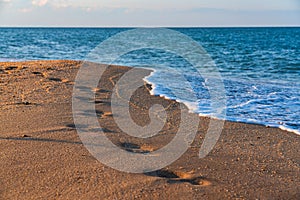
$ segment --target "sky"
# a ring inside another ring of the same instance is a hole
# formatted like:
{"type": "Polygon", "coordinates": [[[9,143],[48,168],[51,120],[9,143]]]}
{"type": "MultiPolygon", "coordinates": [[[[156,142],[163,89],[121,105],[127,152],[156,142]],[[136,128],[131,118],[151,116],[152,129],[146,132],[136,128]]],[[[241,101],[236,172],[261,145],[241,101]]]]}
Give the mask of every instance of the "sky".
{"type": "Polygon", "coordinates": [[[192,27],[247,26],[300,26],[300,0],[183,0],[91,0],[0,0],[0,26],[5,27],[10,26],[20,26],[65,27],[183,27],[192,27]]]}

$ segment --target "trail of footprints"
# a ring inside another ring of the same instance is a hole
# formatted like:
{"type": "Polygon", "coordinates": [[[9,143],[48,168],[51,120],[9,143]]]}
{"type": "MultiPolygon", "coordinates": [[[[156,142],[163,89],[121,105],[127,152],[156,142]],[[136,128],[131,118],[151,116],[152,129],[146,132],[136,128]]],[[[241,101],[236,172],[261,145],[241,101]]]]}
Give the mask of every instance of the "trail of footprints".
{"type": "Polygon", "coordinates": [[[71,81],[67,79],[63,79],[55,77],[50,77],[47,73],[43,72],[34,71],[33,73],[32,71],[32,74],[40,76],[44,78],[46,78],[50,81],[59,82],[66,83],[70,83],[71,81]]]}
{"type": "MultiPolygon", "coordinates": [[[[162,169],[153,172],[145,173],[145,175],[150,176],[166,179],[168,183],[188,183],[196,186],[200,186],[205,187],[213,185],[212,181],[204,177],[194,175],[193,172],[174,171],[167,169],[162,169]]],[[[122,148],[127,151],[135,153],[149,153],[154,151],[158,149],[149,145],[140,145],[127,142],[126,142],[119,144],[121,148],[122,148]]],[[[70,82],[68,81],[70,80],[51,77],[49,77],[47,73],[37,72],[39,71],[33,71],[32,74],[46,78],[51,81],[66,83],[70,82]]],[[[101,119],[103,119],[114,116],[111,112],[106,112],[98,111],[96,109],[96,115],[101,119]]],[[[93,88],[92,91],[98,94],[100,93],[102,94],[106,94],[110,92],[110,91],[105,90],[98,88],[93,88]]],[[[106,102],[95,100],[94,103],[98,104],[102,104],[106,102]]],[[[75,128],[75,125],[71,124],[73,125],[67,125],[67,127],[75,128]]],[[[12,67],[13,68],[5,69],[6,70],[12,70],[17,69],[12,67]]],[[[79,88],[82,89],[89,89],[87,88],[79,88]]]]}
{"type": "MultiPolygon", "coordinates": [[[[162,169],[153,172],[145,173],[145,175],[150,176],[152,176],[167,179],[168,184],[169,183],[184,183],[184,182],[197,186],[201,186],[205,187],[210,186],[212,185],[212,181],[204,177],[200,176],[196,176],[192,171],[190,172],[178,171],[174,171],[167,169],[162,169]]],[[[120,145],[128,151],[138,153],[148,153],[152,152],[156,150],[157,149],[148,145],[139,145],[131,143],[124,143],[120,145]]]]}
{"type": "MultiPolygon", "coordinates": [[[[58,82],[68,84],[73,84],[73,82],[68,79],[64,79],[51,76],[48,72],[50,71],[48,70],[53,70],[53,68],[48,68],[45,70],[40,71],[39,69],[35,70],[36,69],[28,70],[27,70],[29,67],[21,65],[13,65],[9,66],[0,66],[0,75],[15,74],[16,76],[27,77],[28,73],[36,77],[40,77],[41,79],[35,82],[44,82],[41,87],[45,92],[50,93],[50,90],[54,88],[53,84],[50,82],[58,82]]],[[[25,97],[29,94],[35,92],[35,90],[31,90],[26,93],[25,90],[22,95],[22,99],[20,102],[14,103],[12,104],[29,105],[35,104],[33,103],[25,100],[25,97]]]]}
{"type": "MultiPolygon", "coordinates": [[[[162,169],[153,172],[145,173],[145,175],[150,176],[152,176],[167,179],[168,184],[169,183],[188,183],[196,186],[200,186],[205,187],[213,185],[212,181],[204,177],[200,176],[196,176],[193,171],[189,172],[179,171],[174,171],[167,169],[162,169]]],[[[140,145],[132,143],[125,142],[120,144],[121,147],[127,151],[137,153],[149,153],[154,151],[158,149],[149,145],[140,145]]]]}
{"type": "MultiPolygon", "coordinates": [[[[195,186],[200,186],[205,187],[213,185],[212,181],[204,177],[194,175],[193,172],[174,171],[167,169],[162,169],[154,172],[146,173],[144,175],[157,177],[167,179],[168,184],[169,183],[187,183],[191,184],[195,186]]],[[[119,146],[123,149],[129,152],[137,153],[141,153],[145,154],[150,153],[156,150],[157,150],[157,148],[146,144],[140,145],[128,142],[122,142],[124,143],[119,143],[119,146]]],[[[108,117],[112,117],[114,115],[110,112],[108,112],[96,111],[97,115],[100,119],[103,119],[108,117]]],[[[104,95],[110,92],[111,91],[104,90],[99,88],[95,88],[91,90],[97,94],[104,95]]],[[[99,104],[105,104],[105,102],[103,101],[95,100],[94,103],[99,104]]],[[[88,89],[86,88],[81,88],[84,89],[88,89]]]]}

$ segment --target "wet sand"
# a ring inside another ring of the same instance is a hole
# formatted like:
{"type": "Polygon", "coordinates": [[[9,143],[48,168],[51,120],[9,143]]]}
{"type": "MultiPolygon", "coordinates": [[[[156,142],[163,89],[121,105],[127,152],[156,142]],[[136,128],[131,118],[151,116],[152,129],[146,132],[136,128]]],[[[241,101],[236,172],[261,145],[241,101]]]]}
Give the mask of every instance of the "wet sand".
{"type": "MultiPolygon", "coordinates": [[[[172,164],[155,172],[139,174],[132,174],[118,171],[104,165],[92,156],[83,145],[77,134],[73,120],[72,111],[72,92],[76,75],[81,63],[73,61],[38,61],[28,62],[0,63],[0,119],[1,123],[0,136],[0,199],[300,199],[300,136],[280,129],[242,123],[226,122],[218,142],[213,150],[204,159],[199,159],[198,154],[208,126],[209,118],[201,117],[197,134],[195,139],[188,151],[179,159],[172,164]]],[[[136,92],[132,99],[133,120],[138,124],[143,126],[150,121],[146,111],[152,104],[157,103],[167,107],[168,119],[167,124],[158,135],[148,139],[140,139],[128,136],[119,129],[113,119],[110,106],[110,96],[115,83],[130,67],[110,66],[105,72],[98,88],[89,88],[96,92],[95,106],[99,122],[106,135],[113,143],[130,152],[141,153],[151,152],[161,148],[171,141],[178,129],[180,110],[179,103],[148,94],[152,86],[147,84],[136,92]]]]}

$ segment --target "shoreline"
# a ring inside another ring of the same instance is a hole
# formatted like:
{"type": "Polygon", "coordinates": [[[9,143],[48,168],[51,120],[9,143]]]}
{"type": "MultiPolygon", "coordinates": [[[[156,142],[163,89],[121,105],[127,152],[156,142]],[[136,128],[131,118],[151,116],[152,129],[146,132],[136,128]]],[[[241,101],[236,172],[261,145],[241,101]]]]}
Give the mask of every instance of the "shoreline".
{"type": "MultiPolygon", "coordinates": [[[[0,62],[1,89],[0,118],[1,122],[0,139],[0,197],[7,199],[50,198],[61,199],[71,198],[132,199],[136,198],[151,199],[231,199],[235,198],[254,199],[299,199],[300,171],[300,139],[298,135],[275,128],[269,128],[259,125],[225,121],[221,136],[213,151],[203,159],[199,159],[198,155],[200,146],[203,142],[210,118],[206,117],[200,117],[198,132],[192,145],[183,156],[170,165],[153,173],[135,174],[130,174],[117,171],[106,166],[99,162],[86,150],[78,136],[73,121],[71,100],[75,77],[81,62],[75,61],[57,61],[6,62],[0,62]]],[[[109,103],[109,98],[113,87],[118,78],[130,68],[119,66],[109,66],[99,87],[95,89],[97,94],[95,101],[96,113],[99,118],[99,124],[105,128],[105,133],[113,143],[130,152],[137,153],[145,153],[154,151],[166,145],[174,136],[178,129],[178,116],[180,103],[157,96],[153,96],[149,93],[151,86],[147,84],[137,92],[133,101],[137,114],[131,117],[141,125],[145,124],[149,121],[144,105],[149,107],[154,103],[159,103],[168,106],[169,121],[159,134],[145,141],[137,138],[128,137],[115,125],[109,103]],[[139,97],[144,97],[144,102],[139,104],[139,97]]]]}
{"type": "Polygon", "coordinates": [[[290,128],[285,126],[281,124],[271,124],[266,122],[260,121],[253,119],[241,119],[237,118],[231,119],[226,115],[225,118],[220,118],[211,116],[208,114],[202,114],[198,112],[194,111],[196,110],[195,106],[198,106],[196,105],[190,105],[191,103],[178,99],[174,99],[167,96],[165,95],[157,94],[156,95],[154,91],[156,87],[155,83],[152,82],[147,79],[152,76],[153,76],[153,74],[157,72],[157,70],[148,68],[143,68],[151,71],[151,73],[143,79],[145,82],[153,86],[151,91],[150,92],[151,95],[154,95],[159,96],[168,100],[171,100],[176,101],[176,102],[185,104],[189,109],[191,113],[194,113],[199,115],[199,117],[207,117],[219,120],[241,123],[250,124],[259,125],[263,126],[267,128],[278,128],[282,130],[290,132],[295,134],[300,135],[300,130],[290,128]]]}
{"type": "MultiPolygon", "coordinates": [[[[176,99],[173,99],[168,97],[164,95],[159,95],[154,93],[152,89],[151,92],[150,90],[151,95],[159,96],[166,99],[167,100],[171,100],[176,101],[176,102],[185,104],[189,109],[191,113],[194,113],[199,115],[199,117],[205,117],[212,118],[217,120],[221,120],[238,123],[243,123],[248,124],[259,125],[263,126],[267,128],[277,128],[282,130],[285,131],[296,134],[296,135],[300,135],[300,131],[298,130],[289,128],[279,124],[278,125],[272,124],[272,125],[265,122],[255,120],[251,119],[230,119],[226,117],[225,119],[211,116],[208,114],[202,114],[197,112],[196,113],[194,108],[193,110],[193,106],[189,106],[189,103],[187,102],[176,99]]],[[[155,84],[145,78],[144,81],[149,84],[154,86],[155,88],[155,84]]]]}
{"type": "MultiPolygon", "coordinates": [[[[231,119],[226,116],[225,118],[220,118],[211,116],[208,114],[202,114],[195,111],[195,108],[192,107],[195,105],[188,105],[191,103],[178,99],[174,99],[170,98],[165,95],[163,95],[155,94],[154,90],[156,86],[154,85],[156,84],[148,80],[148,77],[151,77],[157,71],[154,69],[146,68],[142,68],[151,71],[151,73],[147,76],[142,79],[148,84],[152,85],[152,89],[150,90],[150,94],[152,95],[161,97],[167,100],[171,100],[175,101],[179,103],[183,103],[184,105],[188,107],[189,111],[192,113],[198,114],[200,118],[201,117],[206,117],[218,120],[240,123],[250,124],[263,126],[267,128],[277,128],[281,130],[296,134],[296,135],[300,135],[300,131],[295,129],[289,128],[281,124],[268,124],[268,123],[252,119],[241,119],[235,118],[237,119],[231,119]]],[[[70,62],[68,61],[75,62],[79,62],[81,63],[85,61],[79,60],[27,60],[21,61],[23,60],[18,60],[16,61],[0,61],[0,65],[2,63],[10,63],[31,62],[53,62],[60,61],[64,62],[65,61],[70,62]]],[[[129,66],[123,66],[125,67],[132,68],[129,66]]]]}

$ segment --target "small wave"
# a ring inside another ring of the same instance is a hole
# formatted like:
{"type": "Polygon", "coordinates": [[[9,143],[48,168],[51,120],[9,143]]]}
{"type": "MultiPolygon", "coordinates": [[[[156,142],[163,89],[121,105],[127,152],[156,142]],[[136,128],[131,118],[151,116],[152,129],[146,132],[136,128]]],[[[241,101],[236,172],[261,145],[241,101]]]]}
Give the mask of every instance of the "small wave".
{"type": "Polygon", "coordinates": [[[257,102],[257,100],[251,100],[247,101],[247,102],[232,106],[227,106],[227,108],[236,108],[245,106],[253,102],[257,102]]]}
{"type": "Polygon", "coordinates": [[[294,129],[288,128],[284,126],[281,125],[277,127],[281,129],[282,129],[282,130],[294,133],[298,135],[300,135],[300,131],[294,129]]]}
{"type": "MultiPolygon", "coordinates": [[[[209,108],[207,113],[202,112],[199,108],[199,102],[191,102],[184,100],[172,97],[159,90],[157,84],[152,81],[149,80],[151,77],[157,75],[155,74],[160,72],[159,71],[151,68],[146,68],[152,71],[149,76],[148,76],[143,79],[146,83],[151,84],[152,88],[151,92],[150,90],[151,95],[157,95],[163,98],[171,100],[174,100],[179,103],[182,103],[187,106],[187,107],[191,113],[195,113],[202,117],[208,117],[221,120],[225,120],[234,122],[238,122],[250,124],[262,125],[266,127],[269,127],[278,128],[282,130],[294,133],[298,135],[300,135],[300,131],[296,129],[291,128],[280,123],[264,122],[264,121],[248,118],[250,119],[246,119],[242,117],[223,116],[216,116],[208,111],[210,111],[209,108]]],[[[232,106],[228,106],[227,109],[234,108],[242,107],[250,104],[256,102],[264,101],[264,99],[253,99],[238,105],[232,106]]],[[[277,95],[276,91],[266,95],[268,96],[277,95]]],[[[257,89],[256,87],[255,85],[255,89],[257,89]]]]}
{"type": "Polygon", "coordinates": [[[13,62],[26,61],[22,59],[11,58],[0,58],[0,62],[13,62]]]}

